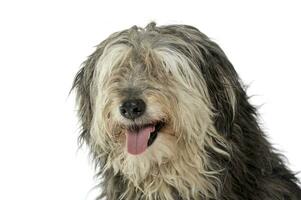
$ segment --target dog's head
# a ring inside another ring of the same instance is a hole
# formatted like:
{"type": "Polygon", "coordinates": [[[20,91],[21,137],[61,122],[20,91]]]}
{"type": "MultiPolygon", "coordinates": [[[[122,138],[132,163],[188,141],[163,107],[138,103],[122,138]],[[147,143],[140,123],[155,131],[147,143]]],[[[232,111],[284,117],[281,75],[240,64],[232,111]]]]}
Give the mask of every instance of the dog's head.
{"type": "MultiPolygon", "coordinates": [[[[206,36],[193,27],[184,25],[174,25],[157,27],[154,23],[150,23],[145,29],[134,27],[114,34],[97,46],[96,50],[83,64],[82,68],[77,75],[73,86],[76,90],[82,129],[81,137],[90,147],[96,159],[102,163],[102,171],[113,170],[115,174],[120,173],[136,186],[151,193],[153,189],[163,184],[169,184],[180,189],[184,193],[188,191],[186,187],[193,188],[197,194],[200,189],[209,196],[213,194],[217,186],[209,181],[221,168],[215,163],[210,161],[210,151],[227,156],[228,148],[224,138],[231,130],[236,107],[237,91],[241,90],[237,74],[221,49],[206,36]],[[182,177],[176,180],[178,176],[182,177]]],[[[188,192],[187,196],[193,195],[188,192]]]]}

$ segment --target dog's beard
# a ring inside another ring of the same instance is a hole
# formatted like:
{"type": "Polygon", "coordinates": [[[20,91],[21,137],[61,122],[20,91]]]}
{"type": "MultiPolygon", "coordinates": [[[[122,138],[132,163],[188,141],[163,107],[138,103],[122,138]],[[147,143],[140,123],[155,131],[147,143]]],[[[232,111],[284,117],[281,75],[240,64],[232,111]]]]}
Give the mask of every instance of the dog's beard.
{"type": "MultiPolygon", "coordinates": [[[[142,154],[136,155],[129,154],[125,146],[125,140],[119,144],[119,148],[110,153],[105,166],[105,170],[113,169],[115,174],[121,173],[128,184],[127,190],[123,194],[125,197],[131,194],[133,190],[139,191],[145,195],[146,199],[155,199],[159,197],[161,199],[173,199],[171,188],[177,188],[177,190],[183,197],[190,198],[198,198],[198,195],[202,194],[208,197],[214,197],[216,191],[219,186],[216,177],[223,168],[212,168],[206,156],[205,143],[200,144],[199,141],[191,142],[184,141],[186,137],[178,137],[162,131],[158,135],[154,143],[149,147],[142,154]],[[202,151],[203,155],[200,154],[200,148],[202,151]]],[[[209,136],[203,139],[209,143],[212,142],[212,138],[209,136]]]]}
{"type": "MultiPolygon", "coordinates": [[[[190,99],[182,100],[182,104],[177,107],[178,112],[167,112],[164,114],[157,109],[153,109],[152,117],[158,119],[162,119],[163,115],[166,119],[174,119],[165,121],[166,124],[160,131],[152,145],[147,147],[145,151],[138,155],[133,155],[129,153],[126,145],[126,128],[129,124],[122,123],[113,110],[114,104],[108,107],[108,111],[103,114],[105,117],[110,111],[111,115],[110,120],[106,119],[103,123],[99,122],[95,124],[104,124],[104,127],[96,127],[97,133],[94,137],[93,141],[99,142],[96,146],[107,147],[108,156],[106,160],[104,171],[112,169],[115,174],[122,174],[129,185],[123,195],[127,196],[134,190],[140,190],[142,194],[148,195],[147,199],[153,199],[160,196],[161,199],[172,199],[172,195],[171,187],[176,188],[180,194],[188,199],[192,197],[197,197],[200,193],[212,198],[218,186],[211,181],[218,174],[221,169],[212,167],[205,149],[206,144],[211,146],[221,153],[226,153],[216,147],[212,140],[222,140],[215,131],[210,119],[210,115],[202,104],[197,105],[205,113],[196,112],[195,107],[188,110],[180,106],[195,101],[190,99]],[[99,133],[99,130],[107,130],[106,134],[99,133]],[[194,120],[198,120],[197,124],[194,120]]],[[[170,102],[166,102],[161,104],[169,105],[174,104],[170,102]]],[[[182,97],[178,96],[179,100],[182,97]]]]}
{"type": "Polygon", "coordinates": [[[174,155],[175,155],[177,151],[176,146],[176,139],[174,136],[160,132],[157,137],[155,142],[145,150],[146,151],[139,155],[133,155],[127,152],[126,147],[122,148],[117,154],[115,158],[112,158],[112,163],[106,163],[112,166],[115,172],[116,173],[120,171],[137,187],[140,187],[141,182],[151,177],[158,175],[153,173],[159,173],[159,167],[166,164],[174,159],[174,155]]]}
{"type": "Polygon", "coordinates": [[[140,187],[140,183],[159,174],[153,174],[159,172],[159,168],[174,160],[178,150],[176,147],[178,137],[175,133],[175,127],[173,122],[167,119],[169,114],[163,112],[159,105],[154,100],[148,108],[146,116],[148,116],[135,121],[136,122],[126,121],[116,112],[112,111],[113,125],[108,125],[108,127],[113,127],[108,134],[119,133],[112,138],[111,142],[117,147],[112,149],[107,163],[106,164],[106,169],[112,167],[115,173],[120,172],[133,183],[136,187],[140,187]],[[130,140],[128,134],[141,134],[142,131],[148,131],[149,126],[153,126],[147,143],[147,147],[138,153],[133,153],[129,144],[130,140]],[[155,133],[156,137],[152,137],[155,133]]]}

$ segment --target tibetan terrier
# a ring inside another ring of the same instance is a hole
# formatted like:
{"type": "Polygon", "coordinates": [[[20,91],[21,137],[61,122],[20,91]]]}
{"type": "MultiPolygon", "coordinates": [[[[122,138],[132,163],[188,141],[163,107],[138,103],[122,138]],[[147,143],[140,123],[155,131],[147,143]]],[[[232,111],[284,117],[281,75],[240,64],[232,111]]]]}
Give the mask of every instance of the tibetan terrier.
{"type": "Polygon", "coordinates": [[[98,172],[97,175],[101,181],[99,199],[118,200],[287,200],[301,200],[301,192],[297,178],[286,166],[281,155],[274,150],[259,126],[255,107],[250,104],[244,87],[237,73],[221,48],[193,26],[181,25],[156,26],[153,22],[144,28],[134,27],[111,35],[97,46],[96,50],[83,64],[74,81],[73,87],[77,94],[78,113],[81,121],[81,131],[80,140],[89,146],[98,172]]]}

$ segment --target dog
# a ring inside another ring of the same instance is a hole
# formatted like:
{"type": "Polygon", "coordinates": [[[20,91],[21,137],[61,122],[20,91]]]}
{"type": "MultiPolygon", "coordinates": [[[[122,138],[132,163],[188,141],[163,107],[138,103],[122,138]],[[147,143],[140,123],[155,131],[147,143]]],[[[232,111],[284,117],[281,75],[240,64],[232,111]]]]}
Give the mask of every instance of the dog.
{"type": "Polygon", "coordinates": [[[76,76],[72,88],[76,90],[76,97],[81,127],[80,142],[86,144],[89,148],[97,170],[97,177],[101,178],[99,199],[118,200],[262,200],[301,200],[301,191],[299,182],[294,173],[290,171],[284,162],[283,156],[276,151],[268,141],[258,122],[257,108],[250,104],[246,89],[234,68],[221,48],[196,28],[188,25],[174,25],[158,26],[152,21],[144,28],[134,26],[128,29],[114,33],[98,45],[93,54],[89,56],[76,76]]]}

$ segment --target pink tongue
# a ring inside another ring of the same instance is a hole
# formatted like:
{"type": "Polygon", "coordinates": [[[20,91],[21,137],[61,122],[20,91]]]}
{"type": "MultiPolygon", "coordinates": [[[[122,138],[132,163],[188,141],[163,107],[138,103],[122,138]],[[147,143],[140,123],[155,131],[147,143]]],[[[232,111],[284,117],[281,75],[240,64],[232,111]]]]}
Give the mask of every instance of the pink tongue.
{"type": "Polygon", "coordinates": [[[152,132],[156,129],[155,128],[154,126],[147,126],[149,127],[142,128],[138,131],[131,131],[127,130],[126,135],[127,145],[127,149],[128,153],[135,155],[136,155],[140,154],[146,150],[149,137],[151,132],[152,132]]]}

